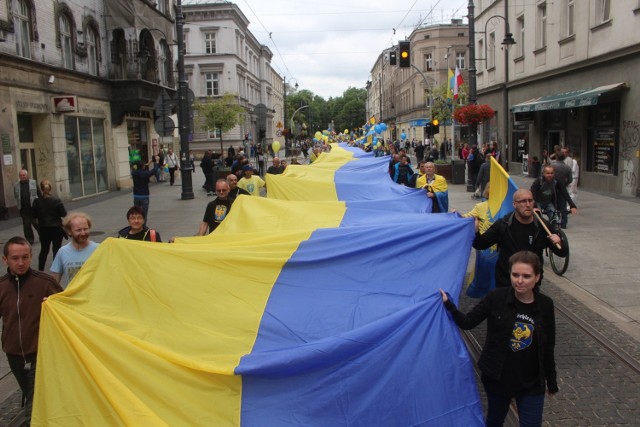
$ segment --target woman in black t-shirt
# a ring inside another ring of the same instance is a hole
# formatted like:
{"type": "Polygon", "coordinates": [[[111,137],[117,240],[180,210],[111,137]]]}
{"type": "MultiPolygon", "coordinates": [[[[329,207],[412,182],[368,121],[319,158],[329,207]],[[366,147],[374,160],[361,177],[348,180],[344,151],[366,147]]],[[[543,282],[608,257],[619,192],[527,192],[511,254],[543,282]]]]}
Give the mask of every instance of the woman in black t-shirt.
{"type": "Polygon", "coordinates": [[[458,326],[463,329],[472,329],[487,318],[487,336],[478,364],[488,401],[487,426],[502,426],[512,399],[516,401],[521,425],[541,426],[545,391],[554,395],[558,390],[554,357],[555,337],[555,321],[553,301],[535,286],[540,276],[541,266],[538,256],[531,251],[520,251],[509,258],[511,287],[498,288],[485,297],[467,314],[460,312],[450,300],[448,295],[441,290],[443,302],[458,326]]]}

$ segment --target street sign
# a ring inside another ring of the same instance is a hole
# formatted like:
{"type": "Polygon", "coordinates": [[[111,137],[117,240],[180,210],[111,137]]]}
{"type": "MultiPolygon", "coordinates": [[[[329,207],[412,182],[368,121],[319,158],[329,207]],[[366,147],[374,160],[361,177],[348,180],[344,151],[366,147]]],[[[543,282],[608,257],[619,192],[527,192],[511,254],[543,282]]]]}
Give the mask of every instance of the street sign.
{"type": "Polygon", "coordinates": [[[276,133],[276,136],[281,137],[282,135],[282,131],[278,130],[276,133]]]}
{"type": "Polygon", "coordinates": [[[169,95],[165,89],[162,89],[154,104],[154,108],[156,116],[168,116],[172,114],[176,110],[177,106],[177,102],[169,95]]]}
{"type": "Polygon", "coordinates": [[[278,129],[282,129],[283,127],[282,121],[281,123],[279,120],[276,126],[278,129]]]}
{"type": "Polygon", "coordinates": [[[175,129],[175,125],[171,117],[165,115],[158,118],[154,123],[154,127],[157,133],[161,136],[165,137],[173,135],[174,129],[175,129]]]}

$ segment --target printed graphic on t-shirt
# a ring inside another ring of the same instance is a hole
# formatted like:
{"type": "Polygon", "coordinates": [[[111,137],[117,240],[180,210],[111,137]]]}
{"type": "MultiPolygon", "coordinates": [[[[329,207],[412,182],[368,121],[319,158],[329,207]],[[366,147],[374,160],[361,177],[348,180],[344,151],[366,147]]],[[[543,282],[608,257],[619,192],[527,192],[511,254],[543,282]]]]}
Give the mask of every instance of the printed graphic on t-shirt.
{"type": "Polygon", "coordinates": [[[214,213],[214,219],[217,221],[221,221],[225,218],[228,211],[228,209],[226,205],[216,205],[214,213]]]}
{"type": "Polygon", "coordinates": [[[71,264],[68,264],[67,269],[68,281],[70,282],[80,270],[82,266],[85,263],[75,263],[71,264]]]}
{"type": "Polygon", "coordinates": [[[249,193],[253,194],[255,190],[255,185],[251,182],[249,183],[247,183],[246,189],[249,193]]]}
{"type": "Polygon", "coordinates": [[[515,352],[523,350],[527,348],[531,345],[533,337],[534,326],[532,324],[521,322],[515,322],[513,331],[513,335],[510,341],[510,345],[511,349],[515,352]]]}

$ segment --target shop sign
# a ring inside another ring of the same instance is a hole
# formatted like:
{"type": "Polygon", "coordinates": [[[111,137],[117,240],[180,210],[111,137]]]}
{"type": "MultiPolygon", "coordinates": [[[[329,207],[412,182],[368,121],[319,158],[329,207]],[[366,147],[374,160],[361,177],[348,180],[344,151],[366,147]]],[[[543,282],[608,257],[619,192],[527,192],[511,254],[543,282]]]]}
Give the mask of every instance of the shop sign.
{"type": "Polygon", "coordinates": [[[77,104],[77,97],[69,95],[67,96],[61,96],[53,97],[54,112],[61,113],[76,112],[78,111],[77,104]]]}

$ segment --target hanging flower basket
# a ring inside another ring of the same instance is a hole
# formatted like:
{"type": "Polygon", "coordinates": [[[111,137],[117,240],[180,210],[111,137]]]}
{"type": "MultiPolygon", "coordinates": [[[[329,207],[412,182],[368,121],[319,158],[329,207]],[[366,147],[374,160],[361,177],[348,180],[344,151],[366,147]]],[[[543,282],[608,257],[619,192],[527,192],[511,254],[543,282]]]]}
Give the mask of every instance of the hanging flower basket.
{"type": "Polygon", "coordinates": [[[485,121],[491,118],[495,115],[495,111],[490,106],[486,104],[479,105],[475,104],[470,104],[456,109],[453,114],[455,120],[460,123],[465,124],[477,124],[485,121]]]}

